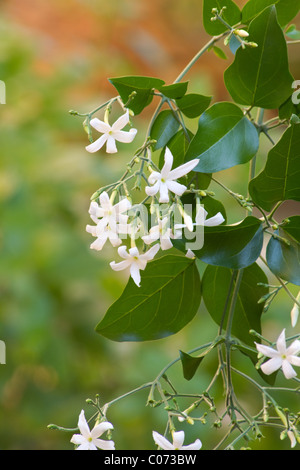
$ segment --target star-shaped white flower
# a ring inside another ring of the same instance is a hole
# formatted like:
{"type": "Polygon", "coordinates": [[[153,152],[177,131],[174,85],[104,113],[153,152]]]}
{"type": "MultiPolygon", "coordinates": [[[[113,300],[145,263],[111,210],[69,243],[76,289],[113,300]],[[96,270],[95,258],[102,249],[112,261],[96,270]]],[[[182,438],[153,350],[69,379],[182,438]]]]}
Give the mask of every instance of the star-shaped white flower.
{"type": "Polygon", "coordinates": [[[86,150],[91,153],[96,152],[101,149],[106,142],[106,153],[117,153],[116,141],[124,143],[131,143],[134,139],[138,130],[132,128],[128,131],[121,131],[129,122],[129,111],[127,110],[124,115],[117,119],[111,127],[108,122],[101,121],[97,118],[93,118],[90,122],[90,125],[99,132],[103,134],[102,136],[92,143],[86,147],[86,150]]]}
{"type": "Polygon", "coordinates": [[[148,245],[158,240],[160,241],[160,246],[162,250],[166,250],[171,249],[173,245],[170,238],[174,238],[171,228],[169,226],[169,217],[164,217],[163,219],[158,221],[158,225],[154,226],[149,230],[149,234],[142,237],[143,241],[148,245]]]}
{"type": "Polygon", "coordinates": [[[161,449],[166,450],[200,450],[202,446],[202,442],[198,439],[192,444],[188,445],[183,445],[185,435],[184,431],[172,432],[173,443],[169,442],[165,437],[155,431],[154,430],[152,434],[155,442],[161,449]]]}
{"type": "Polygon", "coordinates": [[[114,247],[119,246],[122,242],[118,234],[126,234],[128,230],[127,225],[128,215],[124,214],[131,208],[131,203],[126,197],[117,203],[118,204],[113,205],[107,193],[103,192],[100,196],[100,206],[97,202],[93,201],[90,206],[89,212],[92,220],[95,222],[96,226],[86,225],[86,231],[98,238],[91,244],[90,248],[98,251],[101,250],[108,239],[114,247]]]}
{"type": "Polygon", "coordinates": [[[144,253],[140,254],[137,247],[130,248],[128,253],[127,251],[127,247],[123,245],[118,248],[118,253],[120,257],[124,259],[124,260],[118,263],[112,262],[110,264],[111,268],[116,271],[120,271],[125,269],[130,268],[130,274],[133,280],[138,287],[140,287],[141,278],[140,271],[145,269],[148,261],[152,260],[159,250],[160,246],[157,244],[144,253]]]}
{"type": "Polygon", "coordinates": [[[82,410],[80,414],[78,422],[78,427],[81,434],[74,434],[71,439],[71,442],[77,446],[76,450],[97,450],[97,448],[104,450],[115,450],[115,443],[111,440],[103,440],[98,438],[104,433],[109,430],[113,429],[113,425],[108,422],[103,422],[94,426],[94,427],[91,431],[85,417],[84,410],[82,410]]]}
{"type": "Polygon", "coordinates": [[[153,196],[159,192],[160,193],[159,202],[162,203],[169,203],[169,191],[179,196],[180,196],[186,191],[187,187],[179,183],[175,180],[180,178],[187,174],[195,168],[199,161],[199,159],[195,159],[188,162],[172,170],[173,162],[173,156],[169,148],[166,148],[165,155],[165,162],[161,172],[155,171],[152,172],[148,179],[149,183],[153,186],[146,186],[145,191],[148,196],[153,196]]]}
{"type": "Polygon", "coordinates": [[[260,366],[262,370],[267,376],[278,370],[282,368],[284,375],[287,379],[291,379],[297,376],[297,374],[292,366],[296,366],[300,367],[300,357],[298,357],[300,350],[300,341],[296,340],[288,347],[286,345],[285,332],[285,328],[281,333],[277,340],[277,350],[267,346],[255,343],[258,351],[265,356],[270,358],[272,358],[260,366]]]}

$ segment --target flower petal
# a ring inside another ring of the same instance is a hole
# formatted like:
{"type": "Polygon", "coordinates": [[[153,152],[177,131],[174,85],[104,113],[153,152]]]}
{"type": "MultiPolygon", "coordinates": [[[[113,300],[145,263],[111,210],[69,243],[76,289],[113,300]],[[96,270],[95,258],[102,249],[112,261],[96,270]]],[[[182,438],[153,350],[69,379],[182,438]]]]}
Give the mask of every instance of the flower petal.
{"type": "Polygon", "coordinates": [[[122,143],[131,143],[134,139],[137,133],[137,129],[131,128],[128,132],[126,131],[117,131],[113,132],[113,138],[118,141],[122,143]]]}
{"type": "Polygon", "coordinates": [[[214,216],[206,220],[205,221],[204,225],[210,227],[221,225],[225,220],[222,214],[219,212],[214,216]]]}
{"type": "Polygon", "coordinates": [[[205,220],[208,214],[208,213],[204,208],[204,207],[200,205],[200,207],[198,209],[195,219],[196,225],[203,225],[205,224],[205,220]]]}
{"type": "Polygon", "coordinates": [[[124,128],[129,122],[129,111],[127,110],[123,115],[119,117],[111,127],[113,132],[118,131],[124,128]]]}
{"type": "Polygon", "coordinates": [[[152,434],[153,438],[155,442],[161,449],[166,450],[174,450],[174,446],[163,436],[155,431],[153,431],[152,434]]]}
{"type": "Polygon", "coordinates": [[[113,153],[117,153],[117,149],[115,140],[110,134],[107,139],[106,148],[106,152],[111,154],[113,153]]]}
{"type": "Polygon", "coordinates": [[[159,172],[155,171],[153,171],[148,178],[149,183],[152,184],[156,183],[156,182],[161,180],[161,174],[159,172]]]}
{"type": "Polygon", "coordinates": [[[276,343],[278,352],[281,354],[286,354],[286,342],[285,333],[285,329],[283,329],[283,330],[279,336],[276,343]]]}
{"type": "Polygon", "coordinates": [[[186,191],[187,187],[175,181],[168,180],[166,184],[167,184],[168,189],[175,194],[179,196],[180,196],[186,191]]]}
{"type": "Polygon", "coordinates": [[[169,202],[169,198],[168,189],[167,183],[164,183],[160,182],[159,189],[160,193],[159,202],[162,203],[167,203],[169,202]]]}
{"type": "Polygon", "coordinates": [[[173,156],[171,152],[168,147],[167,147],[165,151],[164,160],[165,162],[163,167],[161,171],[161,177],[165,179],[167,179],[172,168],[173,162],[173,156]]]}
{"type": "Polygon", "coordinates": [[[288,359],[290,363],[291,364],[295,366],[300,367],[300,357],[294,356],[289,356],[288,359]]]}
{"type": "Polygon", "coordinates": [[[163,251],[173,248],[173,245],[169,237],[165,235],[163,235],[160,239],[160,246],[163,251]]]}
{"type": "Polygon", "coordinates": [[[109,422],[105,421],[106,422],[102,422],[94,426],[94,427],[91,431],[91,436],[94,440],[95,439],[99,437],[104,433],[109,430],[111,430],[113,429],[113,425],[109,422]]]}
{"type": "Polygon", "coordinates": [[[172,436],[173,438],[173,445],[175,449],[181,449],[184,441],[185,435],[184,431],[180,431],[176,432],[173,432],[172,436]]]}
{"type": "Polygon", "coordinates": [[[283,360],[282,363],[282,370],[286,379],[291,379],[297,376],[297,374],[288,360],[283,360]]]}
{"type": "Polygon", "coordinates": [[[107,134],[103,134],[100,138],[95,141],[87,146],[86,145],[86,150],[90,153],[94,153],[101,149],[106,142],[108,138],[107,134]]]}
{"type": "Polygon", "coordinates": [[[158,181],[152,186],[147,186],[145,187],[145,191],[148,196],[154,196],[159,190],[160,186],[160,182],[158,181]]]}
{"type": "Polygon", "coordinates": [[[71,439],[70,442],[76,445],[81,445],[87,443],[87,442],[86,438],[81,435],[83,434],[74,434],[71,439]]]}
{"type": "Polygon", "coordinates": [[[101,207],[106,210],[111,210],[112,207],[109,196],[108,196],[107,192],[103,191],[100,195],[99,198],[101,207]]]}
{"type": "Polygon", "coordinates": [[[82,410],[79,416],[78,425],[79,430],[83,437],[88,438],[90,437],[90,430],[87,422],[85,418],[84,410],[82,410]]]}
{"type": "Polygon", "coordinates": [[[106,242],[108,237],[108,233],[106,232],[105,232],[100,236],[90,245],[90,249],[96,250],[97,251],[101,251],[103,248],[106,242]]]}
{"type": "Polygon", "coordinates": [[[114,263],[116,262],[114,261],[110,263],[111,268],[115,271],[119,271],[127,269],[131,264],[132,263],[128,260],[124,260],[118,263],[114,263]]]}
{"type": "Polygon", "coordinates": [[[287,349],[286,352],[287,356],[293,355],[297,355],[300,351],[300,342],[299,340],[295,340],[287,349]]]}
{"type": "Polygon", "coordinates": [[[133,262],[130,267],[130,274],[133,280],[138,287],[140,287],[141,278],[140,273],[140,269],[137,263],[133,262]]]}
{"type": "Polygon", "coordinates": [[[92,443],[100,449],[105,450],[115,450],[115,445],[114,441],[110,440],[94,439],[92,443]]]}
{"type": "Polygon", "coordinates": [[[118,248],[118,253],[120,257],[125,259],[130,260],[130,256],[127,251],[127,247],[124,245],[122,245],[122,246],[118,248]]]}
{"type": "Polygon", "coordinates": [[[194,169],[199,162],[199,159],[194,159],[178,167],[170,172],[168,176],[168,179],[175,180],[187,174],[194,169]]]}
{"type": "Polygon", "coordinates": [[[93,118],[90,122],[90,125],[99,132],[105,134],[110,132],[111,130],[111,129],[110,125],[102,121],[97,118],[93,118]]]}
{"type": "Polygon", "coordinates": [[[261,366],[261,370],[262,370],[264,374],[269,375],[278,370],[282,365],[282,359],[279,357],[274,357],[262,365],[261,366]]]}
{"type": "Polygon", "coordinates": [[[256,343],[255,343],[257,350],[262,354],[267,357],[272,357],[270,358],[279,357],[279,352],[274,349],[268,346],[263,345],[256,343]]]}
{"type": "Polygon", "coordinates": [[[188,249],[186,255],[185,255],[187,258],[194,259],[196,258],[196,256],[192,250],[188,249]]]}
{"type": "Polygon", "coordinates": [[[127,211],[132,208],[131,202],[126,198],[122,198],[118,203],[114,205],[114,212],[118,215],[123,213],[127,211]]]}
{"type": "Polygon", "coordinates": [[[200,450],[202,447],[202,443],[198,438],[195,442],[189,445],[184,446],[183,445],[181,449],[184,450],[200,450]]]}
{"type": "Polygon", "coordinates": [[[159,250],[160,248],[159,244],[157,244],[151,248],[145,253],[141,255],[140,254],[140,259],[143,260],[149,261],[153,259],[159,250]]]}

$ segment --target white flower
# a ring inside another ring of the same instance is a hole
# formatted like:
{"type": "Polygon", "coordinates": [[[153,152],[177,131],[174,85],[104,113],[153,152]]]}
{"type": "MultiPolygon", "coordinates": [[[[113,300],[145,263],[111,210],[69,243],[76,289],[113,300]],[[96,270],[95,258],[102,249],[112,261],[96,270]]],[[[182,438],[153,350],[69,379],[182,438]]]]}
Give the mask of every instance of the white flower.
{"type": "MultiPolygon", "coordinates": [[[[211,227],[213,226],[217,226],[223,223],[225,219],[224,219],[223,215],[219,212],[214,216],[208,219],[207,218],[208,212],[200,205],[195,218],[195,223],[193,223],[191,217],[186,214],[184,218],[184,224],[175,224],[174,228],[175,232],[175,238],[181,238],[182,234],[182,228],[186,228],[190,231],[192,231],[194,227],[203,226],[211,227]]],[[[196,256],[192,250],[188,249],[185,256],[193,260],[196,256]]]]}
{"type": "Polygon", "coordinates": [[[127,251],[127,247],[123,245],[118,248],[118,254],[125,260],[118,263],[112,262],[111,261],[110,265],[113,270],[118,271],[130,268],[130,274],[133,280],[138,287],[140,287],[141,276],[140,275],[140,271],[145,269],[148,261],[152,260],[159,250],[160,246],[157,244],[144,253],[140,254],[137,247],[130,248],[128,253],[127,251]]]}
{"type": "Polygon", "coordinates": [[[171,228],[169,226],[169,217],[164,217],[163,219],[158,221],[158,225],[154,226],[149,230],[149,234],[142,237],[143,241],[148,245],[158,240],[160,241],[160,246],[162,250],[167,250],[173,247],[171,240],[172,236],[174,238],[171,228]]]}
{"type": "Polygon", "coordinates": [[[108,422],[103,422],[94,426],[94,427],[91,431],[85,417],[83,409],[80,414],[78,422],[78,427],[81,434],[74,434],[71,439],[72,443],[78,446],[75,450],[97,450],[97,448],[105,450],[115,450],[115,446],[113,441],[109,440],[103,440],[98,438],[104,433],[109,430],[113,429],[113,425],[108,422]]]}
{"type": "Polygon", "coordinates": [[[274,349],[268,346],[262,345],[255,343],[258,351],[265,356],[272,358],[260,366],[262,370],[266,375],[269,375],[281,368],[286,378],[289,379],[296,377],[297,375],[292,365],[300,367],[300,358],[296,356],[300,353],[300,341],[296,340],[287,348],[286,345],[285,332],[285,328],[278,338],[277,343],[277,350],[274,349]]]}
{"type": "Polygon", "coordinates": [[[121,131],[129,122],[129,111],[127,110],[125,114],[118,118],[111,127],[107,122],[102,121],[97,118],[93,118],[90,122],[90,125],[98,131],[103,134],[100,138],[86,147],[86,150],[91,153],[93,153],[101,149],[106,142],[106,153],[117,153],[116,141],[127,143],[131,143],[136,136],[137,130],[132,128],[128,131],[121,131]]]}
{"type": "Polygon", "coordinates": [[[198,439],[192,444],[184,446],[183,444],[185,436],[185,435],[184,431],[173,432],[172,435],[173,439],[173,443],[171,443],[163,436],[155,431],[154,430],[152,434],[155,442],[161,449],[166,450],[197,450],[201,449],[202,445],[201,441],[198,439]]]}
{"type": "Polygon", "coordinates": [[[127,212],[131,207],[131,204],[129,200],[125,198],[114,205],[111,202],[107,193],[103,192],[100,196],[100,206],[97,202],[93,201],[90,206],[89,211],[91,218],[96,224],[96,226],[86,225],[86,231],[98,238],[91,244],[90,248],[98,251],[102,249],[106,241],[109,239],[111,243],[114,247],[119,246],[122,242],[118,235],[121,233],[127,233],[128,230],[127,225],[128,216],[123,213],[127,212]]]}
{"type": "Polygon", "coordinates": [[[165,162],[163,167],[160,173],[157,171],[152,172],[148,179],[149,183],[154,186],[146,186],[145,191],[148,196],[153,196],[159,192],[160,192],[159,203],[169,203],[169,191],[170,191],[179,196],[183,194],[187,188],[187,187],[179,183],[175,180],[187,174],[195,168],[199,161],[198,159],[192,160],[172,170],[173,160],[173,156],[169,149],[166,147],[165,156],[165,162]]]}

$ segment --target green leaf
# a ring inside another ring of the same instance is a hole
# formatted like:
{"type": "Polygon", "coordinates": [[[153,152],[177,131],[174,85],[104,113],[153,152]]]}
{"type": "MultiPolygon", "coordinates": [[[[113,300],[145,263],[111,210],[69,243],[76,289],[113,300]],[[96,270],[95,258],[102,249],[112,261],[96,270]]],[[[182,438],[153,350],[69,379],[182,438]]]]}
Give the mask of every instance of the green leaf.
{"type": "Polygon", "coordinates": [[[267,109],[277,109],[291,94],[291,87],[293,82],[293,78],[289,71],[287,47],[283,32],[277,21],[276,10],[275,6],[266,9],[252,21],[249,27],[249,40],[256,43],[259,47],[253,47],[239,48],[236,53],[234,62],[225,72],[224,76],[226,88],[236,103],[245,105],[261,107],[267,109]]]}
{"type": "Polygon", "coordinates": [[[195,158],[200,158],[199,164],[194,169],[195,172],[212,173],[233,167],[233,166],[245,163],[252,159],[257,152],[259,145],[259,140],[258,133],[255,127],[244,115],[241,109],[233,103],[222,102],[215,104],[211,107],[200,117],[197,132],[191,142],[186,155],[186,162],[195,158]]]}
{"type": "Polygon", "coordinates": [[[117,90],[124,104],[128,106],[136,115],[143,111],[143,109],[151,103],[153,97],[152,93],[153,89],[157,89],[163,86],[165,82],[159,79],[151,77],[137,76],[126,76],[124,77],[110,78],[109,81],[117,90]]]}
{"type": "Polygon", "coordinates": [[[169,85],[165,85],[157,89],[162,93],[162,94],[168,98],[172,99],[176,99],[181,98],[185,95],[188,86],[188,82],[179,82],[181,83],[176,83],[169,85]]]}
{"type": "Polygon", "coordinates": [[[270,211],[278,201],[293,200],[300,201],[300,167],[299,163],[300,159],[300,123],[289,126],[277,144],[270,150],[264,170],[255,178],[249,183],[249,192],[254,202],[267,211],[270,211]]]}
{"type": "Polygon", "coordinates": [[[176,100],[176,103],[178,107],[186,117],[190,118],[194,118],[200,116],[209,106],[211,102],[212,98],[211,96],[207,96],[196,94],[190,93],[192,94],[188,94],[181,98],[176,100]]]}
{"type": "Polygon", "coordinates": [[[215,15],[211,12],[215,7],[220,12],[223,7],[225,7],[222,17],[230,26],[232,26],[239,23],[241,19],[241,13],[239,7],[231,0],[203,0],[203,24],[205,29],[207,33],[213,36],[221,34],[225,32],[227,28],[222,22],[218,21],[211,21],[211,18],[215,15]]]}
{"type": "MultiPolygon", "coordinates": [[[[168,143],[168,147],[172,154],[174,158],[173,165],[173,169],[183,164],[185,155],[191,139],[192,139],[193,135],[192,131],[187,130],[187,136],[183,129],[180,129],[170,140],[168,143]]],[[[161,152],[159,164],[160,169],[164,165],[164,161],[165,149],[161,152]]]]}
{"type": "MultiPolygon", "coordinates": [[[[261,332],[261,317],[264,305],[258,302],[262,296],[268,294],[268,288],[257,284],[262,283],[267,284],[268,280],[265,274],[258,265],[255,263],[243,270],[243,275],[238,295],[236,307],[233,319],[232,332],[238,339],[252,346],[254,341],[249,332],[252,329],[259,333],[261,332]]],[[[215,322],[220,326],[222,322],[224,328],[226,327],[228,314],[233,290],[231,288],[231,294],[228,298],[228,293],[231,282],[233,271],[223,267],[207,266],[204,273],[202,283],[202,292],[204,302],[209,313],[215,322]],[[223,318],[224,309],[227,304],[227,307],[223,318]]]]}
{"type": "Polygon", "coordinates": [[[290,120],[293,114],[299,116],[300,116],[300,103],[298,104],[294,104],[292,100],[292,96],[290,96],[288,100],[279,107],[279,116],[280,120],[290,120]]]}
{"type": "Polygon", "coordinates": [[[136,287],[131,277],[121,297],[108,309],[105,316],[97,326],[96,331],[105,337],[115,341],[147,341],[160,339],[175,334],[187,325],[197,313],[201,298],[200,277],[195,262],[183,256],[168,255],[148,263],[146,269],[141,274],[141,288],[136,287]]]}
{"type": "MultiPolygon", "coordinates": [[[[192,242],[185,239],[179,240],[174,240],[174,246],[185,253],[189,247],[193,251],[197,258],[210,265],[227,267],[233,269],[242,269],[254,263],[260,255],[263,244],[263,233],[261,221],[251,216],[245,219],[240,223],[236,225],[222,225],[214,227],[204,227],[204,245],[201,249],[197,249],[197,246],[194,247],[192,242]]],[[[203,241],[200,238],[199,242],[203,241]]]]}
{"type": "Polygon", "coordinates": [[[297,14],[300,8],[300,0],[251,0],[247,2],[242,11],[242,22],[246,24],[250,22],[254,17],[258,15],[266,8],[272,5],[276,5],[277,14],[279,23],[282,27],[287,25],[297,14]]]}
{"type": "Polygon", "coordinates": [[[182,365],[184,378],[187,380],[191,380],[194,376],[203,359],[204,359],[204,356],[200,357],[194,357],[182,351],[179,351],[182,365]]]}
{"type": "Polygon", "coordinates": [[[174,114],[171,110],[164,110],[159,113],[154,122],[151,129],[150,133],[151,139],[158,141],[153,145],[153,149],[156,150],[162,148],[167,145],[170,140],[177,132],[180,125],[174,114]]]}
{"type": "Polygon", "coordinates": [[[273,237],[272,236],[267,246],[266,257],[268,265],[271,271],[280,278],[296,285],[300,285],[300,216],[289,217],[290,223],[276,231],[276,234],[285,239],[289,242],[289,245],[282,241],[273,237]]]}
{"type": "Polygon", "coordinates": [[[217,57],[223,59],[223,60],[227,60],[228,58],[224,51],[220,48],[216,46],[214,46],[213,49],[213,51],[217,57]]]}

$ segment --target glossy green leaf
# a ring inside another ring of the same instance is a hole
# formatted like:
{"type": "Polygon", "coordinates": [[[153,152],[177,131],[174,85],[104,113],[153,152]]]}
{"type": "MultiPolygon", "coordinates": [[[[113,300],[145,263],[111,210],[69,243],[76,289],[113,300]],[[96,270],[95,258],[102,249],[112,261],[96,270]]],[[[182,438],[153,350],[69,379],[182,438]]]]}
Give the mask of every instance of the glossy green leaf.
{"type": "Polygon", "coordinates": [[[156,140],[156,144],[153,145],[153,149],[156,150],[165,147],[173,136],[175,135],[179,128],[180,124],[171,110],[164,110],[159,113],[154,122],[151,129],[150,133],[151,139],[156,140]]]}
{"type": "Polygon", "coordinates": [[[182,365],[184,378],[187,380],[191,380],[194,376],[203,359],[204,359],[204,356],[200,357],[194,357],[182,351],[180,351],[180,357],[182,365]]]}
{"type": "MultiPolygon", "coordinates": [[[[235,336],[242,341],[253,346],[254,341],[253,337],[248,332],[253,329],[260,334],[261,329],[261,316],[263,312],[264,303],[258,303],[262,296],[266,295],[269,289],[258,284],[261,283],[267,284],[268,280],[266,275],[258,265],[255,263],[243,270],[243,275],[238,294],[237,302],[233,319],[232,331],[235,336]]],[[[225,328],[227,324],[227,320],[233,289],[231,289],[231,293],[228,297],[229,288],[230,288],[233,271],[227,268],[212,266],[207,266],[202,279],[202,289],[203,299],[207,309],[214,321],[225,328]],[[223,319],[224,309],[225,314],[223,319]]],[[[236,284],[234,280],[232,287],[236,284]]]]}
{"type": "Polygon", "coordinates": [[[300,31],[298,31],[296,25],[292,24],[294,25],[290,25],[285,32],[286,36],[288,36],[289,39],[294,40],[300,40],[300,31]]]}
{"type": "Polygon", "coordinates": [[[141,287],[139,288],[135,285],[131,278],[121,296],[108,310],[105,316],[97,326],[96,331],[105,337],[115,341],[146,341],[160,339],[175,334],[188,324],[197,313],[201,298],[200,276],[195,262],[183,256],[168,255],[147,264],[146,270],[141,272],[141,287]]]}
{"type": "Polygon", "coordinates": [[[259,145],[259,140],[258,133],[255,127],[244,115],[241,109],[233,103],[222,102],[215,104],[210,108],[200,117],[197,132],[191,142],[186,155],[186,162],[195,158],[200,158],[199,164],[193,170],[205,173],[212,173],[233,167],[233,166],[245,163],[252,159],[257,152],[259,145]]]}
{"type": "MultiPolygon", "coordinates": [[[[189,248],[195,253],[196,257],[208,264],[216,266],[221,266],[236,269],[244,268],[254,263],[260,255],[263,244],[263,236],[262,223],[254,217],[249,216],[237,225],[222,225],[214,227],[204,227],[204,244],[201,249],[197,249],[196,240],[188,240],[183,239],[174,241],[174,245],[180,250],[184,252],[189,248]]],[[[201,238],[197,242],[201,243],[201,238]]]]}
{"type": "MultiPolygon", "coordinates": [[[[168,141],[168,147],[172,154],[174,159],[173,164],[173,169],[183,164],[186,152],[190,142],[193,137],[193,133],[187,129],[186,133],[182,128],[168,141]]],[[[165,149],[163,149],[160,156],[159,166],[161,169],[164,164],[165,149]]]]}
{"type": "Polygon", "coordinates": [[[247,24],[256,16],[260,14],[264,9],[270,6],[275,4],[276,6],[278,21],[281,26],[285,26],[296,16],[300,9],[300,0],[251,0],[247,2],[242,11],[242,22],[247,24]]]}
{"type": "Polygon", "coordinates": [[[293,114],[299,116],[300,116],[300,103],[298,104],[294,104],[292,100],[292,96],[290,96],[288,100],[280,106],[279,110],[279,116],[280,120],[290,120],[293,114]]]}
{"type": "Polygon", "coordinates": [[[266,255],[266,259],[269,267],[273,273],[282,279],[292,283],[296,285],[300,285],[300,216],[294,216],[289,218],[290,222],[285,226],[277,231],[276,234],[288,241],[288,244],[278,239],[271,237],[267,247],[266,255]]]}
{"type": "Polygon", "coordinates": [[[291,88],[293,80],[289,70],[288,57],[286,41],[282,30],[277,20],[276,10],[275,5],[266,9],[250,23],[249,30],[249,41],[255,42],[259,47],[253,47],[239,48],[236,53],[234,63],[225,71],[224,78],[226,87],[235,102],[240,104],[261,107],[267,109],[274,109],[279,107],[291,94],[291,88]]]}
{"type": "Polygon", "coordinates": [[[222,22],[218,21],[211,21],[211,18],[215,15],[211,12],[215,7],[220,12],[223,7],[225,7],[222,17],[226,22],[232,26],[239,23],[241,18],[241,13],[239,7],[231,0],[203,0],[203,24],[205,29],[207,33],[213,36],[221,34],[227,30],[227,28],[222,22]]]}
{"type": "Polygon", "coordinates": [[[185,94],[187,90],[188,86],[188,82],[179,82],[181,83],[176,83],[169,85],[165,85],[161,87],[158,88],[158,92],[159,90],[163,95],[167,97],[167,98],[174,99],[182,98],[185,94]]]}
{"type": "Polygon", "coordinates": [[[115,87],[119,94],[124,104],[128,105],[128,106],[136,115],[143,111],[143,109],[151,103],[153,97],[152,93],[153,89],[157,89],[163,86],[165,83],[164,81],[156,78],[151,77],[137,76],[125,76],[123,77],[109,78],[110,83],[115,87]]]}
{"type": "Polygon", "coordinates": [[[300,124],[292,124],[285,132],[277,144],[269,152],[267,161],[264,170],[255,178],[249,183],[249,191],[253,201],[269,212],[278,201],[293,200],[300,201],[300,167],[299,163],[300,159],[300,124]]]}
{"type": "Polygon", "coordinates": [[[200,116],[209,106],[211,102],[212,98],[211,96],[207,96],[198,94],[190,93],[192,94],[188,94],[181,98],[176,100],[176,103],[178,107],[186,117],[190,118],[194,118],[200,116]]]}

